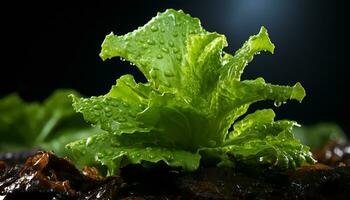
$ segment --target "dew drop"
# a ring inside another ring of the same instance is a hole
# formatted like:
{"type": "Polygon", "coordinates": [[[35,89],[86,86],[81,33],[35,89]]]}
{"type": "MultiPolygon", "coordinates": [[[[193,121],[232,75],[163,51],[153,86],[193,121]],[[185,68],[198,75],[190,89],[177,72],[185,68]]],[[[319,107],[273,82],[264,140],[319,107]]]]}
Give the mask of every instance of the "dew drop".
{"type": "Polygon", "coordinates": [[[181,55],[176,55],[176,59],[179,61],[181,61],[182,58],[181,55]]]}
{"type": "Polygon", "coordinates": [[[159,59],[162,59],[164,57],[160,54],[156,56],[158,60],[159,59]]]}
{"type": "Polygon", "coordinates": [[[147,40],[147,44],[152,45],[156,44],[155,43],[153,40],[149,39],[147,40]]]}
{"type": "Polygon", "coordinates": [[[122,102],[122,105],[125,107],[129,107],[129,104],[128,103],[122,102]]]}
{"type": "Polygon", "coordinates": [[[104,55],[105,54],[108,54],[110,52],[108,51],[110,50],[107,49],[103,50],[104,55]]]}
{"type": "Polygon", "coordinates": [[[274,104],[275,107],[280,107],[282,104],[283,103],[279,101],[275,101],[274,104]]]}
{"type": "Polygon", "coordinates": [[[117,107],[119,105],[117,101],[111,101],[110,104],[112,106],[117,107]]]}
{"type": "Polygon", "coordinates": [[[169,51],[167,48],[163,47],[162,46],[161,50],[166,53],[170,52],[169,51]]]}
{"type": "Polygon", "coordinates": [[[104,108],[105,112],[110,112],[112,110],[108,107],[106,107],[104,108]]]}
{"type": "Polygon", "coordinates": [[[158,31],[158,27],[156,26],[151,26],[151,31],[155,32],[158,31]]]}
{"type": "Polygon", "coordinates": [[[170,47],[174,47],[174,43],[171,41],[170,40],[169,45],[170,47]]]}
{"type": "Polygon", "coordinates": [[[93,108],[93,109],[97,110],[101,110],[103,108],[101,106],[97,104],[98,105],[94,105],[93,108]]]}
{"type": "Polygon", "coordinates": [[[173,77],[174,75],[171,71],[167,70],[164,72],[164,75],[167,77],[173,77]]]}
{"type": "Polygon", "coordinates": [[[160,44],[164,44],[164,40],[162,38],[159,42],[160,44]]]}
{"type": "Polygon", "coordinates": [[[173,155],[169,155],[165,157],[168,159],[166,160],[170,161],[174,160],[174,156],[173,155]]]}
{"type": "Polygon", "coordinates": [[[179,49],[175,47],[174,46],[174,50],[173,48],[174,53],[178,53],[179,51],[179,49]]]}
{"type": "Polygon", "coordinates": [[[88,137],[86,141],[86,146],[90,146],[92,142],[92,138],[90,137],[88,137]]]}
{"type": "Polygon", "coordinates": [[[175,37],[179,36],[178,35],[178,33],[174,32],[173,35],[175,37]]]}
{"type": "Polygon", "coordinates": [[[96,111],[95,113],[94,111],[94,115],[97,117],[101,116],[100,115],[100,112],[96,111]]]}

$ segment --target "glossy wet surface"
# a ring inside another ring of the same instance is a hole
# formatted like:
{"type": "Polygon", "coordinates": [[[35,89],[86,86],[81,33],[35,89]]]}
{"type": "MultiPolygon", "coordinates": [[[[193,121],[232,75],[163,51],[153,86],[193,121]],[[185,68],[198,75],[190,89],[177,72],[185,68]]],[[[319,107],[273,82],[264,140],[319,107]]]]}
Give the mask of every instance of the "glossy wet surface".
{"type": "Polygon", "coordinates": [[[333,168],[322,164],[312,165],[307,165],[294,171],[284,172],[267,169],[261,172],[244,171],[238,172],[228,168],[204,168],[192,173],[183,173],[161,166],[155,169],[146,169],[139,166],[130,167],[123,169],[120,175],[106,178],[99,176],[94,168],[86,168],[81,172],[68,160],[58,157],[51,153],[45,152],[39,152],[21,162],[20,154],[15,154],[17,163],[5,161],[0,161],[0,193],[4,199],[100,199],[209,199],[350,199],[350,166],[342,166],[333,168]]]}

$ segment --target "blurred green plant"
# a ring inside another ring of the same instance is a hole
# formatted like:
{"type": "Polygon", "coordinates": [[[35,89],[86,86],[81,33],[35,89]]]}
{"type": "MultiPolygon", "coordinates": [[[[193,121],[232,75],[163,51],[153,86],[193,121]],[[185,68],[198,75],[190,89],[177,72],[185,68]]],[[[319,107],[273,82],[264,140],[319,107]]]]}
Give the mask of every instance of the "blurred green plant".
{"type": "Polygon", "coordinates": [[[84,138],[97,133],[102,130],[92,127],[87,124],[80,115],[75,113],[72,107],[71,99],[67,96],[70,94],[74,94],[80,96],[76,91],[70,90],[65,90],[61,89],[56,91],[42,103],[36,102],[26,102],[20,98],[18,94],[13,93],[5,97],[0,100],[0,152],[21,150],[35,148],[53,151],[59,155],[64,156],[69,154],[64,145],[75,140],[84,138]]]}
{"type": "Polygon", "coordinates": [[[346,134],[344,132],[339,125],[335,124],[337,123],[323,122],[325,123],[320,123],[313,125],[306,126],[296,127],[293,129],[293,133],[295,136],[297,138],[304,144],[309,146],[311,149],[315,149],[320,148],[330,141],[335,140],[339,142],[346,142],[347,140],[346,134]]]}

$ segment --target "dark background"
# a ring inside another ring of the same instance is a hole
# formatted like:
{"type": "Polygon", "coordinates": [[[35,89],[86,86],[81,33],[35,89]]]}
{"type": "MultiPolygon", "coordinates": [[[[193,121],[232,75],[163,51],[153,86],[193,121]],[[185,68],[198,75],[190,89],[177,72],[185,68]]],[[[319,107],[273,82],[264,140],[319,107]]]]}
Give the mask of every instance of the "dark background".
{"type": "MultiPolygon", "coordinates": [[[[339,123],[349,134],[350,126],[349,83],[347,79],[349,75],[349,66],[345,64],[346,50],[345,25],[348,21],[344,1],[292,0],[245,0],[223,1],[120,1],[114,4],[100,3],[71,6],[64,4],[21,4],[3,7],[1,32],[6,34],[2,39],[2,47],[0,98],[12,92],[17,92],[28,101],[40,101],[49,95],[55,88],[73,88],[88,96],[105,94],[120,75],[128,73],[134,74],[138,80],[145,80],[136,68],[129,66],[118,59],[114,59],[103,62],[98,56],[101,44],[106,34],[112,31],[118,35],[127,33],[143,25],[159,11],[163,12],[167,8],[182,9],[193,16],[200,18],[204,27],[210,31],[214,31],[227,35],[229,46],[225,51],[232,52],[240,47],[249,36],[257,33],[261,25],[266,26],[276,47],[274,55],[264,53],[255,57],[246,70],[244,78],[251,79],[261,76],[268,82],[279,84],[293,84],[298,81],[306,88],[307,95],[302,104],[292,102],[275,109],[279,117],[294,119],[304,124],[311,124],[323,121],[333,121],[339,123]]],[[[254,108],[270,106],[274,103],[258,103],[254,108]]]]}

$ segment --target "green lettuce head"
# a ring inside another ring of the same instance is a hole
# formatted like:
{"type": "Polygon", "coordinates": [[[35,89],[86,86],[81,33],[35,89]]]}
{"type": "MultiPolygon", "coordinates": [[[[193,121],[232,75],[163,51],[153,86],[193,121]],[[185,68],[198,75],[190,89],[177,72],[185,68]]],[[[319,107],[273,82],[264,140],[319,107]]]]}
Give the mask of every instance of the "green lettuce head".
{"type": "Polygon", "coordinates": [[[268,36],[267,30],[263,27],[257,35],[252,36],[232,55],[223,51],[227,44],[225,36],[214,32],[208,32],[202,28],[199,20],[181,11],[171,9],[159,14],[142,27],[125,35],[118,36],[111,33],[105,37],[100,55],[103,60],[115,57],[120,57],[132,63],[144,74],[148,81],[147,83],[136,83],[132,75],[125,75],[119,78],[106,95],[88,98],[73,97],[73,105],[76,111],[82,113],[85,120],[106,131],[91,137],[66,145],[80,164],[100,164],[107,167],[109,174],[116,174],[120,168],[130,164],[137,164],[145,162],[156,163],[161,161],[172,167],[181,168],[186,171],[192,171],[198,168],[201,160],[211,161],[220,166],[236,166],[237,162],[258,165],[270,165],[283,169],[295,168],[305,162],[314,163],[308,148],[295,139],[291,131],[296,122],[287,120],[274,121],[275,114],[272,109],[258,110],[240,120],[236,120],[246,113],[250,105],[258,101],[267,100],[282,102],[292,99],[300,101],[306,96],[304,89],[299,82],[291,87],[266,83],[262,77],[252,80],[241,80],[241,76],[246,65],[252,60],[254,55],[262,51],[274,52],[274,47],[268,36]]]}

